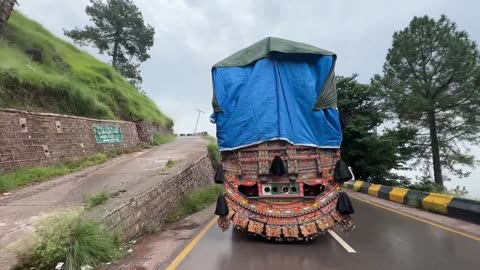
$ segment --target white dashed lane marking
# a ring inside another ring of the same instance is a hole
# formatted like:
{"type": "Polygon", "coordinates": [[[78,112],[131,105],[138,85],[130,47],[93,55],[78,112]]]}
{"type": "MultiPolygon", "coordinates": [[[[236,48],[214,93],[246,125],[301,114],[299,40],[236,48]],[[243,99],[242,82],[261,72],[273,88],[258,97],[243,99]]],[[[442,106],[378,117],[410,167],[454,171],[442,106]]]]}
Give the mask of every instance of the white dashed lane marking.
{"type": "Polygon", "coordinates": [[[356,251],[347,243],[338,235],[335,232],[331,230],[329,230],[328,233],[349,253],[356,253],[356,251]]]}

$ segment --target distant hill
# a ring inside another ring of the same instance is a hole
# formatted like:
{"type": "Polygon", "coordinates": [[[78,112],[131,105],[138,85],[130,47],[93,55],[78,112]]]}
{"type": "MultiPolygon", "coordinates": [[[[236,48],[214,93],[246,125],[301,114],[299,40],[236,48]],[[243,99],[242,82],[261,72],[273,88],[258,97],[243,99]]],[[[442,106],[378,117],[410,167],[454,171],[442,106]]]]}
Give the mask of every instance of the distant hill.
{"type": "Polygon", "coordinates": [[[101,119],[119,119],[133,121],[139,121],[143,120],[159,124],[160,126],[169,128],[173,126],[173,121],[162,113],[153,101],[126,81],[112,67],[69,43],[53,35],[39,24],[16,11],[9,20],[5,37],[0,43],[0,107],[16,108],[47,112],[63,113],[101,119]],[[41,56],[41,61],[32,60],[41,56]]]}

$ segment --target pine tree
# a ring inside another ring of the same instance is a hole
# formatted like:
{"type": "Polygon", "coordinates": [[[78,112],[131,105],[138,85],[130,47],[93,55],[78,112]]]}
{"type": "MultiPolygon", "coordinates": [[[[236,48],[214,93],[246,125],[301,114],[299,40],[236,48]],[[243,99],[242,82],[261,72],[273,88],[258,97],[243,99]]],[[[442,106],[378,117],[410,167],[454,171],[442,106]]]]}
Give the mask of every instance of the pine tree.
{"type": "Polygon", "coordinates": [[[383,82],[391,110],[395,113],[402,125],[419,128],[420,132],[416,135],[416,145],[422,149],[417,156],[417,161],[425,165],[424,169],[428,174],[433,163],[434,180],[438,184],[443,186],[444,170],[448,171],[459,177],[463,177],[469,174],[457,165],[473,165],[475,161],[464,144],[466,142],[475,144],[479,142],[480,120],[480,79],[479,54],[475,42],[471,41],[466,31],[458,31],[456,25],[444,15],[437,21],[426,16],[422,17],[414,17],[408,27],[401,31],[394,33],[392,46],[389,50],[384,67],[384,73],[383,82]]]}
{"type": "Polygon", "coordinates": [[[84,45],[92,45],[99,49],[101,54],[106,53],[112,57],[111,64],[125,77],[138,87],[141,83],[142,79],[138,70],[139,63],[146,61],[150,56],[147,51],[153,46],[154,40],[154,27],[145,24],[141,13],[131,0],[90,0],[91,6],[86,6],[86,12],[95,26],[85,26],[84,29],[64,30],[65,34],[74,40],[77,44],[84,45]]]}

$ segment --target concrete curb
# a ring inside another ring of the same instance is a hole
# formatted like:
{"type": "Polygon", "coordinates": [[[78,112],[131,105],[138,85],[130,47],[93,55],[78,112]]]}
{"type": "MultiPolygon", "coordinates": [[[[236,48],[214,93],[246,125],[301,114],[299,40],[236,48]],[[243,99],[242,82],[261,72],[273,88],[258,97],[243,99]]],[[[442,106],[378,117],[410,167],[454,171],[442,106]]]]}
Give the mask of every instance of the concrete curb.
{"type": "Polygon", "coordinates": [[[362,181],[350,181],[344,183],[344,187],[362,193],[387,200],[415,207],[431,212],[436,213],[443,214],[447,216],[478,224],[480,224],[480,202],[467,199],[459,198],[449,195],[434,193],[423,192],[401,188],[373,184],[362,181]]]}

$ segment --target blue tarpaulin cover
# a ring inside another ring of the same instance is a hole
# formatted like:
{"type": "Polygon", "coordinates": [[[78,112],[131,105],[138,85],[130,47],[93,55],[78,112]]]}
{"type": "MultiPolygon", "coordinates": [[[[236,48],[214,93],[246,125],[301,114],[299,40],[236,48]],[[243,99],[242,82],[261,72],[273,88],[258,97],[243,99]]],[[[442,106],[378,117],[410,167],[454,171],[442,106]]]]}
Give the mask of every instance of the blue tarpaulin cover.
{"type": "MultiPolygon", "coordinates": [[[[218,144],[221,151],[232,150],[266,141],[280,139],[288,141],[293,144],[325,148],[339,148],[342,140],[342,132],[339,117],[339,113],[336,107],[336,93],[334,93],[334,102],[327,102],[332,107],[326,108],[318,104],[323,91],[327,91],[326,84],[333,84],[334,92],[333,72],[336,55],[291,53],[277,52],[269,52],[266,56],[244,66],[215,66],[212,70],[214,93],[214,105],[215,111],[212,116],[212,121],[216,123],[218,144]]],[[[330,100],[333,96],[329,94],[330,100]]]]}

